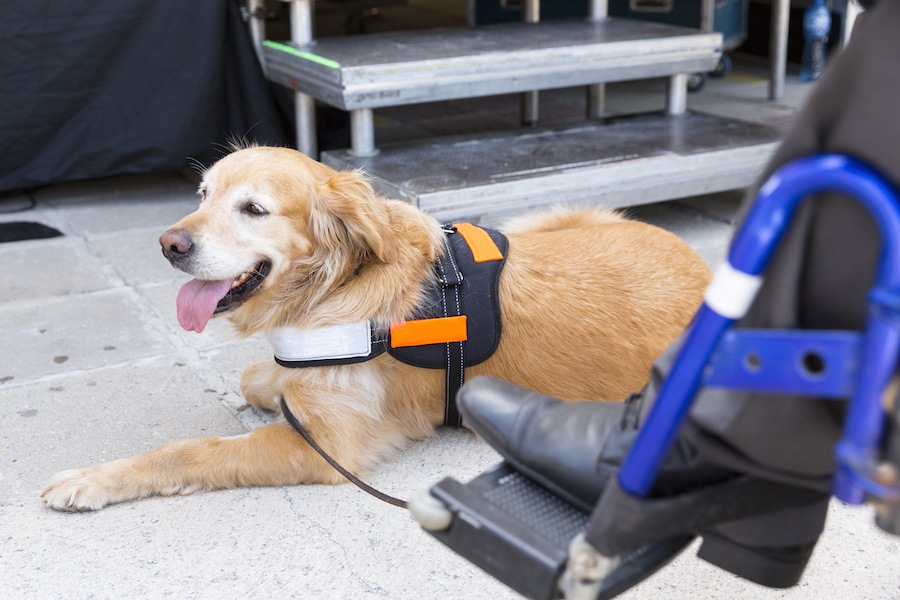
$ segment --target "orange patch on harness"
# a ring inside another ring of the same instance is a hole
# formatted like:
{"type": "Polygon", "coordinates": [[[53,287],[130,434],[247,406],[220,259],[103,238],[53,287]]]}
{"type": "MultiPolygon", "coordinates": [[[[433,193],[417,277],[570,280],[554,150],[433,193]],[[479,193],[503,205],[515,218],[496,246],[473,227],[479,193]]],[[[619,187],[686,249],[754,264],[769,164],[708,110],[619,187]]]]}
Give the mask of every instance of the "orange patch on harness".
{"type": "Polygon", "coordinates": [[[466,316],[449,317],[418,320],[392,324],[390,330],[391,338],[390,343],[393,348],[397,348],[442,343],[467,341],[466,316]]]}
{"type": "Polygon", "coordinates": [[[469,223],[459,223],[454,225],[457,231],[464,239],[472,252],[475,263],[500,260],[503,260],[503,255],[488,233],[483,229],[469,223]]]}

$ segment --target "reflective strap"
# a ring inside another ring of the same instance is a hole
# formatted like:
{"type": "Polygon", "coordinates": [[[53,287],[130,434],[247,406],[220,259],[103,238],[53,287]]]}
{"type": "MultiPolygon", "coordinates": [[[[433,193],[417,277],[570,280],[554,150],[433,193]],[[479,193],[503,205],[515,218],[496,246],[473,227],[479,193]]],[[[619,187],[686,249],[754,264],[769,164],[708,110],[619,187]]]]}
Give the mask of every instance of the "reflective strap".
{"type": "Polygon", "coordinates": [[[469,223],[454,224],[454,228],[464,239],[472,252],[474,260],[477,263],[500,260],[504,258],[502,253],[488,233],[483,229],[469,223]]]}
{"type": "Polygon", "coordinates": [[[461,342],[467,340],[467,325],[465,316],[448,317],[418,320],[392,324],[390,330],[391,335],[390,342],[391,347],[395,348],[442,343],[461,342]]]}
{"type": "Polygon", "coordinates": [[[287,362],[344,359],[369,356],[372,352],[372,343],[371,324],[368,320],[363,322],[305,330],[293,327],[281,327],[273,329],[269,334],[269,340],[273,348],[276,359],[287,362]]]}
{"type": "Polygon", "coordinates": [[[762,277],[748,274],[734,268],[726,261],[719,266],[705,294],[704,299],[705,304],[716,313],[726,318],[735,320],[744,316],[753,302],[762,283],[762,277]]]}

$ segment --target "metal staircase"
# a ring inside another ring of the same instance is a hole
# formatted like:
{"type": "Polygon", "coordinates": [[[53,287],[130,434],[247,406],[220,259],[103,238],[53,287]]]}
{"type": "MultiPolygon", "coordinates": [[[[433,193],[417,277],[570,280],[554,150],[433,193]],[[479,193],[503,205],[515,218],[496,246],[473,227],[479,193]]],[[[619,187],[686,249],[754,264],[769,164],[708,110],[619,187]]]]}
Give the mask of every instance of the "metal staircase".
{"type": "Polygon", "coordinates": [[[293,0],[292,12],[293,41],[264,43],[263,53],[269,79],[295,90],[298,119],[298,149],[316,157],[314,105],[316,101],[351,112],[351,149],[323,153],[320,160],[338,169],[363,168],[387,194],[407,199],[443,219],[556,202],[589,200],[612,208],[743,187],[757,176],[780,135],[774,128],[686,111],[688,74],[712,70],[721,58],[722,35],[680,27],[605,17],[603,2],[592,2],[592,20],[534,22],[311,39],[310,0],[293,0]],[[512,133],[487,132],[460,137],[442,137],[376,146],[373,109],[419,103],[523,92],[523,122],[531,122],[536,114],[535,91],[588,85],[590,100],[585,123],[564,128],[527,127],[512,133]],[[667,77],[666,108],[661,113],[603,120],[603,83],[667,77]]]}

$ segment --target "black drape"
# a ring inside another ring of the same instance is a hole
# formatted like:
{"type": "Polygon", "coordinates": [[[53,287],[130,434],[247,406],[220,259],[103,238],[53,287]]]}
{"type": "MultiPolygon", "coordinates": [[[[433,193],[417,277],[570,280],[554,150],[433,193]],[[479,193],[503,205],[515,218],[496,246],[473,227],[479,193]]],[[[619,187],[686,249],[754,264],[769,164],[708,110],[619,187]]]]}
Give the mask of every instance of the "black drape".
{"type": "Polygon", "coordinates": [[[258,64],[247,31],[234,0],[6,0],[0,22],[0,191],[116,174],[176,170],[186,167],[190,157],[207,164],[224,153],[221,146],[233,137],[279,145],[292,145],[285,121],[258,64]]]}

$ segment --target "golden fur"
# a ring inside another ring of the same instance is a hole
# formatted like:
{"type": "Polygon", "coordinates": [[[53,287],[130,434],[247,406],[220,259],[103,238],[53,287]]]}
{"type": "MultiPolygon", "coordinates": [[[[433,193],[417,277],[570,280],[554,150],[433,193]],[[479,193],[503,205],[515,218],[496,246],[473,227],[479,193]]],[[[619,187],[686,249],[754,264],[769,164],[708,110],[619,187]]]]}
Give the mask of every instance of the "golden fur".
{"type": "MultiPolygon", "coordinates": [[[[361,174],[335,171],[290,149],[255,147],[236,151],[210,168],[203,178],[201,206],[170,229],[191,234],[197,258],[186,271],[201,279],[232,278],[263,259],[271,261],[271,272],[256,293],[229,315],[242,336],[284,325],[314,328],[371,319],[381,324],[404,320],[418,304],[444,236],[435,220],[406,203],[377,196],[361,174]],[[247,214],[245,208],[251,202],[269,213],[261,217],[247,214]]],[[[493,358],[466,371],[469,378],[486,373],[566,400],[589,399],[621,400],[645,384],[652,361],[680,334],[700,303],[710,273],[699,257],[673,234],[604,210],[557,210],[520,219],[509,227],[510,251],[500,284],[504,335],[493,358]]],[[[247,367],[240,386],[248,404],[274,411],[282,396],[321,445],[349,471],[360,473],[409,440],[424,437],[443,421],[444,372],[410,367],[384,354],[366,364],[288,370],[269,360],[247,367]]],[[[235,437],[210,437],[173,442],[143,455],[58,474],[41,494],[45,503],[59,510],[86,510],[141,497],[245,486],[341,483],[342,479],[283,420],[235,437]]]]}

